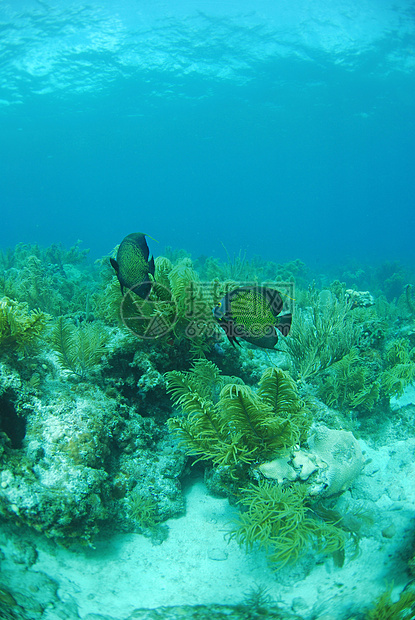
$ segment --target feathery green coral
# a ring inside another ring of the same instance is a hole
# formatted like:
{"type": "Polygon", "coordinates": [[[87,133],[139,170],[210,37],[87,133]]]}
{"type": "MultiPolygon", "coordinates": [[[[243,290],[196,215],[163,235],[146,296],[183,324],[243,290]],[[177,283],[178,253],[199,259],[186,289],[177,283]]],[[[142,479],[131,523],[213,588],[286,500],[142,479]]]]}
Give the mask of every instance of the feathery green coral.
{"type": "Polygon", "coordinates": [[[373,377],[370,370],[362,358],[357,348],[352,348],[351,351],[340,360],[331,366],[324,376],[318,383],[318,391],[319,395],[329,407],[342,407],[359,408],[370,410],[378,400],[380,395],[380,382],[373,377]]]}
{"type": "Polygon", "coordinates": [[[149,496],[142,496],[136,489],[131,495],[129,499],[129,517],[138,522],[141,527],[153,527],[157,521],[158,512],[157,503],[155,499],[149,496]]]}
{"type": "Polygon", "coordinates": [[[415,620],[415,593],[410,591],[402,592],[398,601],[394,603],[392,602],[391,597],[392,588],[391,588],[379,597],[375,607],[366,614],[365,620],[415,620]]]}
{"type": "Polygon", "coordinates": [[[258,387],[258,395],[260,399],[270,406],[273,411],[286,418],[292,426],[298,428],[298,435],[296,435],[294,443],[299,443],[305,440],[311,424],[311,419],[310,414],[298,396],[297,386],[289,374],[274,366],[266,369],[260,379],[258,387]]]}
{"type": "Polygon", "coordinates": [[[399,364],[382,373],[381,380],[382,387],[385,393],[389,396],[400,396],[403,394],[405,387],[415,380],[415,363],[411,363],[403,364],[399,364]]]}
{"type": "Polygon", "coordinates": [[[291,356],[294,371],[301,378],[305,380],[321,372],[346,355],[358,341],[361,333],[361,328],[351,313],[351,303],[347,301],[342,294],[338,299],[330,290],[318,292],[312,289],[307,296],[305,309],[297,307],[294,317],[290,337],[285,340],[285,345],[291,356]]]}
{"type": "Polygon", "coordinates": [[[229,377],[216,398],[215,394],[225,378],[220,376],[217,368],[213,363],[200,360],[193,370],[187,373],[174,371],[166,373],[168,390],[176,406],[180,406],[187,416],[173,418],[168,421],[169,429],[176,431],[187,447],[189,454],[212,461],[215,466],[226,465],[234,469],[242,464],[253,464],[274,456],[277,451],[295,444],[304,438],[311,423],[309,415],[297,394],[295,385],[288,374],[277,368],[268,368],[262,376],[257,393],[244,384],[233,382],[229,377]]]}
{"type": "Polygon", "coordinates": [[[102,326],[95,324],[83,324],[79,327],[61,317],[56,322],[51,333],[52,344],[58,356],[59,361],[62,366],[76,375],[84,379],[89,371],[99,363],[104,352],[108,337],[102,326]]]}
{"type": "Polygon", "coordinates": [[[38,310],[29,311],[28,304],[23,302],[18,302],[7,297],[3,297],[0,301],[0,349],[6,348],[13,349],[23,352],[28,348],[33,345],[42,334],[46,326],[48,319],[48,315],[38,310]]]}
{"type": "Polygon", "coordinates": [[[275,568],[279,568],[288,563],[294,563],[311,546],[324,553],[330,554],[343,550],[346,540],[346,536],[343,531],[334,525],[326,522],[315,515],[308,504],[306,487],[299,485],[284,487],[261,480],[258,485],[252,484],[241,490],[241,497],[238,503],[246,508],[236,519],[234,527],[230,534],[230,538],[235,540],[248,551],[256,545],[266,550],[270,562],[275,568]]]}
{"type": "Polygon", "coordinates": [[[360,350],[356,347],[352,348],[350,352],[316,378],[318,393],[327,405],[339,408],[345,407],[354,409],[371,410],[377,402],[383,398],[402,395],[404,388],[415,379],[415,352],[410,348],[407,340],[401,338],[393,340],[386,349],[384,356],[375,358],[370,349],[360,350]]]}
{"type": "Polygon", "coordinates": [[[402,395],[405,387],[415,380],[415,349],[410,349],[407,339],[400,338],[392,341],[386,351],[386,358],[389,368],[383,372],[381,379],[383,389],[388,396],[394,395],[398,396],[402,395]]]}

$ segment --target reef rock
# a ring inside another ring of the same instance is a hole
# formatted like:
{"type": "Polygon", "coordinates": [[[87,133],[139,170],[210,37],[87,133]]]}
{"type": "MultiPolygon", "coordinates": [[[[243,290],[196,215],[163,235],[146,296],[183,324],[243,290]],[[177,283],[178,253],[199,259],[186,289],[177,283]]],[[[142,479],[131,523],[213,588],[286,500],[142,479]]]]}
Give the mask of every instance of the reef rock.
{"type": "Polygon", "coordinates": [[[163,421],[142,417],[134,405],[130,406],[112,397],[112,392],[86,381],[65,381],[50,375],[42,379],[41,390],[36,390],[15,371],[9,371],[4,365],[0,365],[0,502],[0,517],[20,525],[25,524],[51,537],[88,544],[102,527],[116,527],[122,531],[140,531],[184,512],[184,503],[179,479],[188,459],[165,431],[163,421]]]}
{"type": "Polygon", "coordinates": [[[271,479],[277,480],[277,482],[281,483],[285,480],[290,480],[292,481],[298,479],[298,474],[294,469],[289,463],[289,456],[273,460],[273,461],[261,464],[259,467],[259,469],[264,476],[271,479]]]}
{"type": "Polygon", "coordinates": [[[352,303],[352,307],[368,307],[373,306],[375,302],[374,298],[369,291],[357,291],[352,289],[348,289],[345,291],[346,299],[352,303]]]}
{"type": "Polygon", "coordinates": [[[322,495],[329,496],[348,489],[361,471],[364,463],[361,449],[359,443],[350,431],[328,429],[327,427],[321,425],[308,440],[310,451],[319,466],[318,471],[312,481],[310,491],[312,495],[322,495]]]}
{"type": "Polygon", "coordinates": [[[298,449],[292,452],[290,456],[274,460],[260,465],[259,470],[266,477],[277,481],[281,483],[285,480],[304,480],[310,485],[310,495],[330,496],[348,489],[363,468],[363,456],[359,443],[351,432],[342,430],[333,430],[320,425],[308,439],[309,450],[298,449]]]}

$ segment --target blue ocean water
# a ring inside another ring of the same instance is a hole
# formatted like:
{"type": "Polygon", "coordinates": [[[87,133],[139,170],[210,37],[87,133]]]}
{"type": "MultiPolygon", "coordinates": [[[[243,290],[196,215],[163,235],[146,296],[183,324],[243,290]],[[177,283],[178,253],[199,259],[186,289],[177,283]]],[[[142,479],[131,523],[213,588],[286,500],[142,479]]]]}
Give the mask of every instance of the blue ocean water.
{"type": "Polygon", "coordinates": [[[0,4],[0,161],[0,198],[1,210],[0,248],[13,247],[17,242],[71,245],[80,238],[94,257],[106,255],[131,231],[145,231],[159,241],[152,248],[156,256],[167,246],[186,249],[195,257],[203,254],[224,258],[224,245],[229,254],[244,252],[278,262],[299,258],[313,264],[337,264],[352,258],[363,261],[401,260],[414,263],[415,193],[415,54],[415,3],[408,0],[255,0],[118,0],[96,0],[83,4],[69,0],[2,0],[0,4]]]}

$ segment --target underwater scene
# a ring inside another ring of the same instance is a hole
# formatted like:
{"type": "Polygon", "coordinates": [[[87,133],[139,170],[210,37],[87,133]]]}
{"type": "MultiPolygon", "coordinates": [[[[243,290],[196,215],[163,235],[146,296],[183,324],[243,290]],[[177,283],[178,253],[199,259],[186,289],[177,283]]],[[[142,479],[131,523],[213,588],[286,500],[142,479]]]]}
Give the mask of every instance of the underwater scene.
{"type": "Polygon", "coordinates": [[[0,620],[415,620],[415,3],[409,0],[221,0],[90,0],[0,0],[0,208],[0,620]]]}

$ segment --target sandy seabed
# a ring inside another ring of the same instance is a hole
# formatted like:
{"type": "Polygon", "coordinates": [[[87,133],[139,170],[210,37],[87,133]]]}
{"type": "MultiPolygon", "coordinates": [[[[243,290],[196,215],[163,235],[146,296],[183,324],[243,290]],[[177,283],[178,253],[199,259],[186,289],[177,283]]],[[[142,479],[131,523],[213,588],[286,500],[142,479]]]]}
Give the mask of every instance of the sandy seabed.
{"type": "Polygon", "coordinates": [[[106,541],[99,541],[95,548],[75,553],[48,543],[38,545],[38,558],[31,570],[43,572],[59,582],[58,595],[62,602],[75,603],[81,619],[92,613],[118,618],[126,617],[138,608],[153,608],[161,606],[211,604],[234,604],[242,602],[251,589],[262,586],[282,609],[296,612],[307,620],[329,613],[335,618],[345,619],[370,607],[374,599],[392,582],[397,593],[410,581],[405,566],[414,533],[415,498],[415,438],[374,449],[360,441],[366,460],[366,466],[352,488],[343,495],[359,500],[374,518],[368,534],[360,539],[358,556],[351,560],[352,552],[348,553],[343,567],[336,567],[332,558],[316,558],[310,554],[296,564],[276,571],[271,570],[262,551],[246,552],[225,536],[237,511],[226,500],[210,496],[202,480],[195,478],[186,491],[186,515],[168,522],[169,536],[164,542],[155,546],[150,539],[138,534],[115,534],[106,541]]]}

